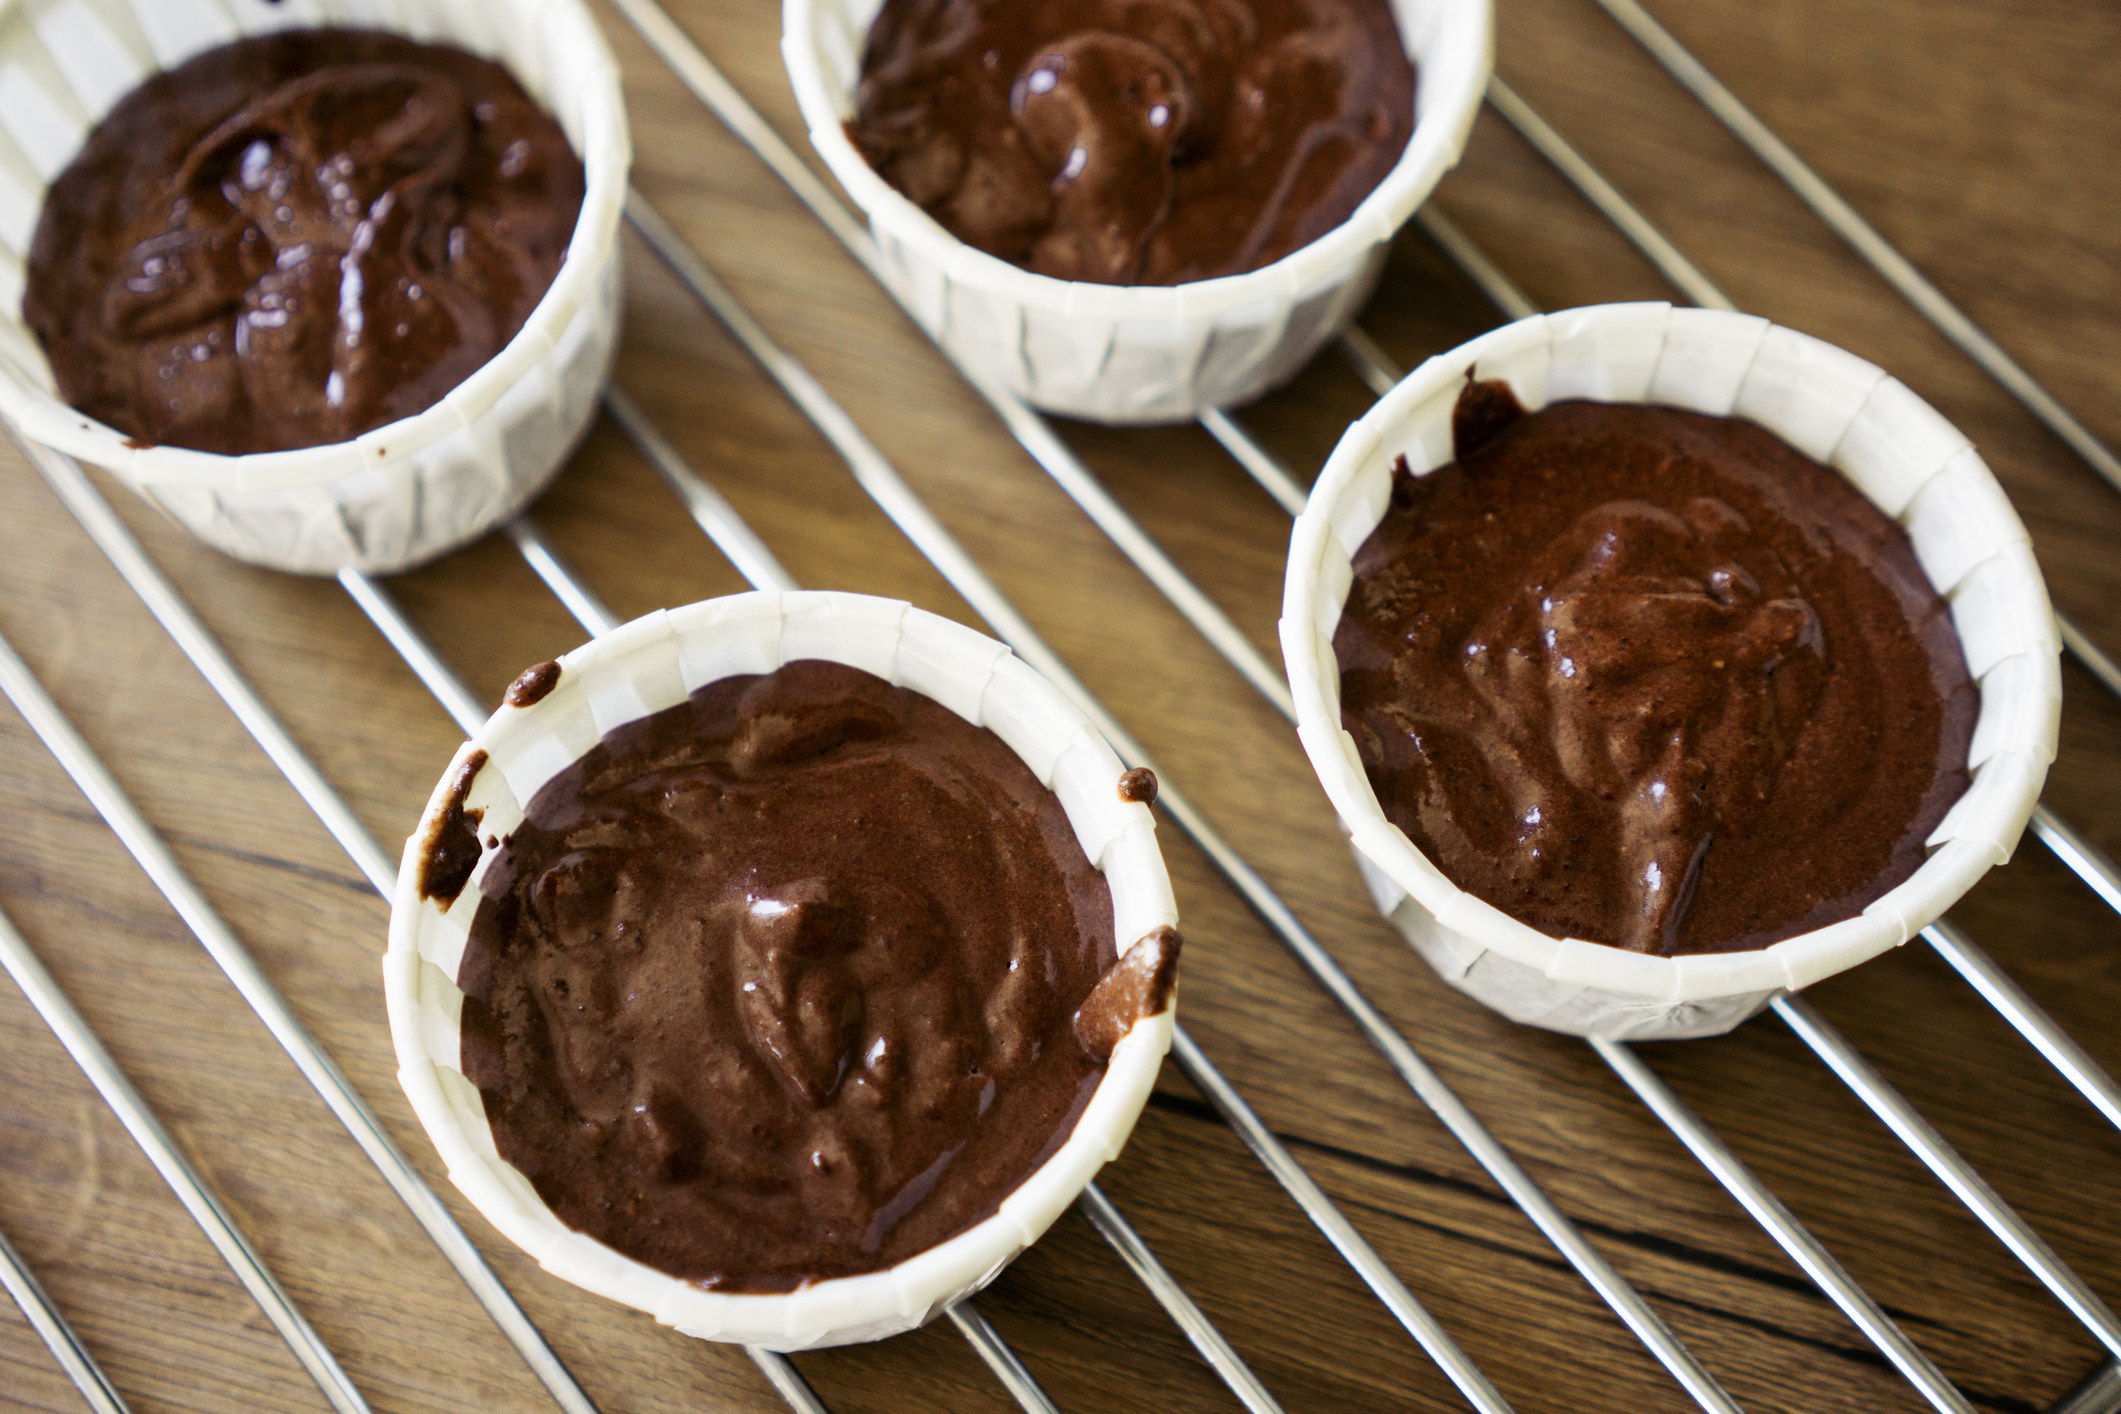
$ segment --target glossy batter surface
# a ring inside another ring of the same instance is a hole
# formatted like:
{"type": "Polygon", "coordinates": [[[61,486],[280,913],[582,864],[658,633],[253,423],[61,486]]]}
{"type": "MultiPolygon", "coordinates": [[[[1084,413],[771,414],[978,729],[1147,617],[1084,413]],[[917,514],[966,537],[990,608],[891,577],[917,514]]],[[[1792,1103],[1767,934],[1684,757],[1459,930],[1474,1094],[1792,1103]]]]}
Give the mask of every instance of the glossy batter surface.
{"type": "Polygon", "coordinates": [[[1979,700],[1945,604],[1924,579],[1905,534],[1843,479],[1751,423],[1659,408],[1564,402],[1525,416],[1504,384],[1471,384],[1459,400],[1456,462],[1422,478],[1398,472],[1388,513],[1363,547],[1334,644],[1341,671],[1343,717],[1388,817],[1459,886],[1541,931],[1662,955],[1754,948],[1855,915],[1921,864],[1926,838],[1967,785],[1966,758],[1979,700]]]}
{"type": "Polygon", "coordinates": [[[1169,1000],[1178,936],[1146,938],[1115,968],[1110,890],[1083,855],[1060,805],[1001,740],[924,697],[843,665],[803,660],[767,675],[714,682],[683,704],[620,729],[540,791],[486,873],[462,969],[462,1066],[481,1090],[498,1147],[567,1224],[661,1270],[712,1288],[764,1292],[887,1267],[986,1218],[1065,1139],[1102,1076],[1113,1040],[1169,1000]]]}
{"type": "Polygon", "coordinates": [[[966,243],[1043,275],[1114,284],[1173,284],[1241,273],[1270,263],[1342,224],[1399,160],[1413,127],[1414,74],[1384,0],[887,0],[869,34],[850,137],[884,178],[966,243]]]}
{"type": "Polygon", "coordinates": [[[153,77],[114,107],[49,191],[32,245],[24,310],[69,404],[137,440],[233,455],[339,442],[431,407],[516,334],[559,271],[584,195],[584,171],[559,128],[500,66],[461,51],[376,32],[300,29],[236,41],[153,77]]]}

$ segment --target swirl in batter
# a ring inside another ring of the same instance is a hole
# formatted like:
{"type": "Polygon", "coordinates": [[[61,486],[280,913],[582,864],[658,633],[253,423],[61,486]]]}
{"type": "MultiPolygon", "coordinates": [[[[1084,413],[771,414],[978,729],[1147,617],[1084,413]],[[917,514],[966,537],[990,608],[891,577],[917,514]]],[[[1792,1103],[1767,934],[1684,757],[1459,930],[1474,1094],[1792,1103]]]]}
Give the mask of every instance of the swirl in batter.
{"type": "Polygon", "coordinates": [[[1168,929],[1139,941],[1116,966],[1110,891],[1082,851],[1058,801],[1000,739],[925,697],[841,664],[801,660],[766,676],[722,679],[675,707],[619,729],[542,789],[487,869],[462,967],[462,1068],[480,1089],[498,1148],[567,1224],[655,1268],[717,1290],[772,1291],[888,1267],[988,1217],[1071,1133],[1121,1035],[1169,1002],[1180,942],[1168,929]]]}
{"type": "Polygon", "coordinates": [[[428,408],[495,355],[518,331],[559,272],[584,195],[584,171],[561,130],[500,66],[462,51],[375,32],[301,29],[236,41],[155,76],[119,102],[49,190],[31,248],[24,310],[68,403],[136,440],[231,455],[339,442],[428,408]]]}
{"type": "Polygon", "coordinates": [[[1662,408],[1566,401],[1526,416],[1504,383],[1469,383],[1454,417],[1457,461],[1422,478],[1398,472],[1386,515],[1355,558],[1356,577],[1335,636],[1344,720],[1387,815],[1457,885],[1537,929],[1659,955],[1752,949],[1856,915],[1922,863],[1927,837],[1968,785],[1967,757],[1979,701],[1946,605],[1925,579],[1905,533],[1842,478],[1751,423],[1662,408]]]}
{"type": "Polygon", "coordinates": [[[850,137],[884,178],[967,244],[1041,274],[1082,282],[1165,285],[1233,275],[1269,264],[1341,225],[1397,163],[1412,131],[1415,78],[1386,0],[887,0],[870,31],[850,137]]]}

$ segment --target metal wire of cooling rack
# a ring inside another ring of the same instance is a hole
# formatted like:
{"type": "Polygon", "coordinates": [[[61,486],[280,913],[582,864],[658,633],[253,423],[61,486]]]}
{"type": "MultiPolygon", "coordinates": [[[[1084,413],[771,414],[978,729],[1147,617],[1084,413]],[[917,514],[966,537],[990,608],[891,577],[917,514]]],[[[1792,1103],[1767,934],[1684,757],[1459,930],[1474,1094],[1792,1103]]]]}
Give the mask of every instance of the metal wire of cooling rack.
{"type": "MultiPolygon", "coordinates": [[[[415,1175],[96,758],[2,641],[0,684],[437,1241],[564,1409],[594,1409],[432,1193],[415,1175]]],[[[1172,815],[1421,1097],[1703,1409],[1736,1410],[1726,1393],[1389,1024],[1264,882],[1169,783],[1161,797],[1172,815]]],[[[635,228],[837,448],[864,488],[1004,640],[1079,700],[1132,765],[1146,760],[1133,740],[1068,671],[805,368],[784,354],[670,226],[635,193],[627,205],[635,228]]],[[[387,891],[392,873],[383,855],[80,471],[64,457],[26,446],[40,473],[374,885],[387,891]]],[[[1965,1398],[1629,1047],[1593,1042],[1604,1059],[1938,1409],[1968,1409],[1965,1398]]],[[[2121,1323],[1802,997],[1785,997],[1775,1009],[2109,1350],[2121,1355],[2121,1323]]],[[[1182,1030],[1173,1056],[1259,1159],[1478,1410],[1509,1407],[1182,1030]]],[[[1111,499],[1039,415],[967,370],[1015,437],[1248,682],[1286,713],[1286,687],[1244,636],[1111,499]]],[[[878,269],[861,227],[651,0],[617,0],[660,55],[866,265],[878,269]]],[[[2121,1125],[2121,1090],[1970,940],[1941,924],[1927,940],[2110,1118],[2121,1125]]],[[[605,407],[743,575],[761,588],[791,584],[766,547],[619,389],[605,407]]],[[[1081,1200],[1085,1213],[1246,1407],[1260,1412],[1280,1406],[1094,1185],[1081,1200]]],[[[1515,94],[1497,82],[1494,104],[1691,297],[1702,303],[1729,302],[1515,94]]],[[[16,934],[0,920],[0,958],[153,1157],[159,1128],[16,934]]],[[[366,1407],[274,1281],[223,1211],[217,1217],[186,1201],[336,1408],[366,1407]]],[[[351,572],[341,582],[424,684],[467,730],[487,714],[379,585],[351,572]]],[[[3,1238],[0,1274],[94,1409],[123,1409],[123,1402],[3,1238]]],[[[525,518],[506,528],[522,557],[593,635],[617,622],[525,518]]],[[[1022,1363],[969,1301],[950,1312],[953,1322],[1024,1409],[1054,1408],[1022,1363]]],[[[1427,234],[1513,318],[1533,309],[1496,266],[1438,212],[1416,217],[1427,234]]],[[[1287,509],[1302,506],[1302,488],[1232,417],[1210,412],[1201,423],[1287,509]]],[[[2097,850],[2044,810],[2035,832],[2105,899],[2121,908],[2121,878],[2097,850]]],[[[785,1357],[752,1351],[767,1380],[799,1412],[826,1408],[785,1357]]],[[[2055,1409],[2080,1414],[2121,1407],[2121,1381],[2112,1362],[2055,1409]]],[[[1353,329],[1341,349],[1380,393],[1397,377],[1373,342],[1353,329]]],[[[2118,693],[2121,675],[2073,626],[2063,625],[2067,646],[2118,693]]],[[[183,1167],[156,1160],[181,1197],[205,1191],[183,1167]]],[[[1631,0],[1600,0],[1626,24],[1632,8],[1631,0]]]]}

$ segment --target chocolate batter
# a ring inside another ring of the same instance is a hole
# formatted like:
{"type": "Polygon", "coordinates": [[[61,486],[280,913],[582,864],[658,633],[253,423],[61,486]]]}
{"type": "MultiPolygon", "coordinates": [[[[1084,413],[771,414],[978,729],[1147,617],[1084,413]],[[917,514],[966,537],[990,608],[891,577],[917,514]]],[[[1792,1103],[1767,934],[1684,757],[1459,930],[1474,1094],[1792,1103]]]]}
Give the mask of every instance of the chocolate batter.
{"type": "Polygon", "coordinates": [[[658,1269],[713,1289],[765,1292],[885,1268],[983,1220],[1066,1139],[1102,1076],[1112,1042],[1169,998],[1178,938],[1146,938],[1115,968],[1110,891],[1082,853],[1060,805],[1003,742],[928,699],[841,664],[802,660],[769,675],[722,679],[678,706],[620,729],[540,791],[489,867],[462,967],[462,1067],[480,1088],[498,1147],[567,1224],[658,1269]]]}
{"type": "Polygon", "coordinates": [[[1182,940],[1176,929],[1161,925],[1135,942],[1124,958],[1107,971],[1074,1016],[1074,1031],[1082,1047],[1101,1063],[1106,1061],[1138,1020],[1161,1013],[1175,989],[1182,940]]]}
{"type": "Polygon", "coordinates": [[[1355,558],[1356,578],[1333,643],[1341,669],[1343,716],[1388,817],[1459,886],[1539,930],[1660,955],[1752,949],[1856,915],[1922,863],[1926,838],[1967,785],[1966,757],[1979,702],[1946,606],[1924,578],[1905,534],[1842,478],[1751,423],[1667,409],[1567,401],[1526,416],[1502,383],[1470,383],[1454,416],[1457,462],[1417,479],[1401,463],[1386,516],[1355,558]]]}
{"type": "Polygon", "coordinates": [[[558,684],[562,670],[556,661],[547,660],[534,665],[518,676],[505,691],[504,700],[510,707],[527,708],[544,699],[558,684]]]}
{"type": "Polygon", "coordinates": [[[585,193],[584,171],[560,129],[500,66],[461,51],[375,32],[299,29],[241,40],[206,52],[141,84],[108,114],[48,192],[30,253],[23,314],[46,351],[65,401],[136,440],[234,455],[339,442],[428,408],[493,356],[516,334],[559,271],[585,193]]]}
{"type": "Polygon", "coordinates": [[[1158,793],[1158,781],[1152,770],[1145,767],[1137,767],[1124,772],[1119,781],[1117,791],[1119,798],[1125,802],[1153,805],[1158,793]]]}
{"type": "Polygon", "coordinates": [[[1166,285],[1233,275],[1269,264],[1340,225],[1398,162],[1412,130],[1415,77],[1385,0],[887,0],[870,30],[850,138],[884,178],[967,244],[1043,275],[1101,283],[1166,285]]]}
{"type": "Polygon", "coordinates": [[[469,791],[489,758],[484,749],[475,749],[467,756],[451,782],[443,813],[437,818],[423,844],[417,884],[421,897],[438,902],[445,910],[454,905],[482,856],[476,829],[483,822],[483,810],[465,809],[469,791]]]}

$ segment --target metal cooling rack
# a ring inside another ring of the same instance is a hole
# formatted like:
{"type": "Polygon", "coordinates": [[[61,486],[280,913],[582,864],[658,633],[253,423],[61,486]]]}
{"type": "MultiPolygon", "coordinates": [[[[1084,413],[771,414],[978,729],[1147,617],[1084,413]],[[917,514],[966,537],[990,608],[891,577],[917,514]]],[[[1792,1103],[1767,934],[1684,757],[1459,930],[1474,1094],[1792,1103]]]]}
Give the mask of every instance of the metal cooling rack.
{"type": "MultiPolygon", "coordinates": [[[[0,686],[411,1211],[563,1410],[593,1414],[596,1408],[447,1211],[12,648],[0,639],[0,686]]],[[[1249,864],[1162,772],[1162,806],[1415,1093],[1698,1406],[1722,1414],[1740,1407],[1375,1006],[1249,864]]],[[[784,352],[659,213],[635,191],[625,209],[636,232],[829,441],[873,500],[1003,641],[1077,700],[1130,765],[1152,764],[1138,743],[1083,686],[811,374],[784,352]]],[[[1632,0],[1598,2],[1923,314],[2118,490],[2121,463],[1632,0]]],[[[334,1409],[355,1414],[368,1406],[240,1230],[7,919],[0,915],[0,960],[167,1181],[334,1409]]],[[[35,467],[369,881],[388,897],[393,865],[74,462],[25,443],[35,467]]],[[[1593,1040],[1591,1047],[1932,1407],[1971,1414],[1972,1406],[1904,1331],[1630,1046],[1593,1040]]],[[[2114,1357],[2121,1357],[2121,1321],[1803,996],[1784,996],[1772,1009],[2114,1357]]],[[[1181,1027],[1173,1044],[1174,1061],[1474,1409],[1499,1414],[1510,1406],[1181,1027]]],[[[1108,493],[1042,417],[973,369],[961,370],[1032,457],[1242,677],[1287,716],[1291,705],[1281,676],[1108,493]]],[[[666,64],[873,274],[882,270],[865,229],[652,0],[613,0],[666,64]]],[[[1923,939],[2108,1120],[2121,1128],[2121,1089],[1969,936],[1940,922],[1923,939]]],[[[1488,101],[1683,293],[1701,306],[1730,309],[1733,303],[1516,93],[1496,78],[1488,101]]],[[[795,585],[771,551],[616,385],[603,406],[741,575],[760,589],[795,585]]],[[[1095,1184],[1078,1206],[1247,1410],[1268,1414],[1281,1406],[1095,1184]]],[[[340,583],[442,705],[467,732],[488,713],[376,581],[347,571],[340,583]]],[[[104,1414],[127,1406],[18,1255],[0,1236],[0,1278],[92,1408],[104,1414]]],[[[591,635],[618,622],[525,517],[504,528],[527,564],[591,635]]],[[[1535,312],[1525,294],[1444,215],[1425,209],[1416,223],[1509,319],[1535,312]]],[[[1056,1409],[1035,1378],[970,1300],[949,1317],[1005,1389],[1029,1412],[1056,1409]]],[[[1199,422],[1285,510],[1302,508],[1303,487],[1232,415],[1210,411],[1199,422]]],[[[2121,871],[2043,805],[2033,833],[2108,904],[2121,911],[2121,871]]],[[[2112,1414],[2121,1408],[2121,1367],[2111,1358],[2050,1414],[2112,1414]]],[[[827,1410],[789,1358],[751,1351],[766,1380],[801,1414],[827,1410]]],[[[1360,377],[1380,395],[1400,376],[1374,342],[1356,328],[1338,346],[1360,377]]],[[[2121,698],[2121,668],[2065,620],[2064,646],[2106,688],[2121,698]]]]}

